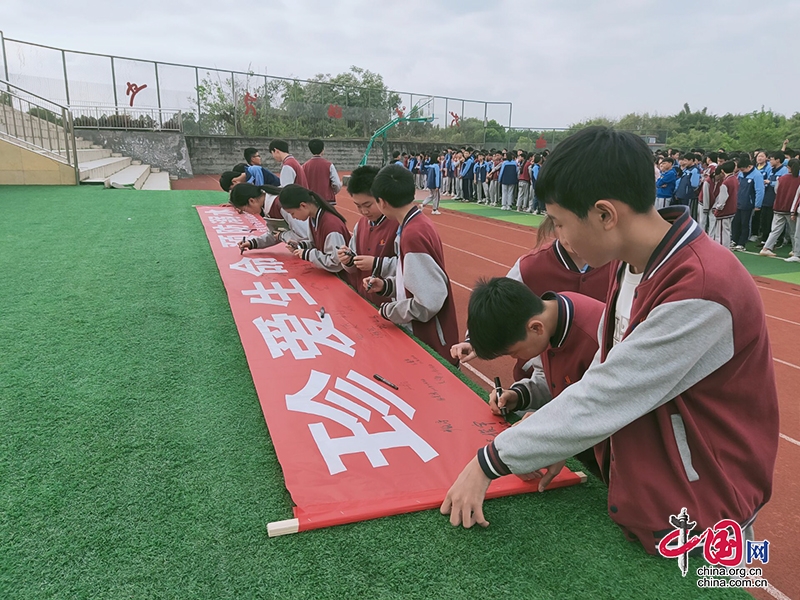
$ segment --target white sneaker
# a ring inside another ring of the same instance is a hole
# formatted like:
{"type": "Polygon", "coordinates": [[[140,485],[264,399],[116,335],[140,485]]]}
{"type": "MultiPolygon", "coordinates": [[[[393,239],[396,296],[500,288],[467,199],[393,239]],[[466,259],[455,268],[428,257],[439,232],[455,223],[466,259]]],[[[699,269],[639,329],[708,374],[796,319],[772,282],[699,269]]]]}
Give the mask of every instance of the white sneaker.
{"type": "Polygon", "coordinates": [[[434,215],[441,215],[441,212],[437,210],[433,210],[431,214],[434,215]]]}
{"type": "Polygon", "coordinates": [[[751,242],[756,242],[758,241],[758,237],[754,235],[753,235],[748,238],[748,240],[751,242]]]}
{"type": "Polygon", "coordinates": [[[777,255],[772,251],[766,248],[763,248],[759,253],[760,256],[764,256],[773,257],[777,255]]]}
{"type": "Polygon", "coordinates": [[[784,259],[786,263],[787,262],[800,263],[800,257],[796,256],[794,256],[784,259]]]}
{"type": "Polygon", "coordinates": [[[736,245],[731,248],[735,251],[744,251],[745,249],[745,247],[741,245],[736,245]]]}

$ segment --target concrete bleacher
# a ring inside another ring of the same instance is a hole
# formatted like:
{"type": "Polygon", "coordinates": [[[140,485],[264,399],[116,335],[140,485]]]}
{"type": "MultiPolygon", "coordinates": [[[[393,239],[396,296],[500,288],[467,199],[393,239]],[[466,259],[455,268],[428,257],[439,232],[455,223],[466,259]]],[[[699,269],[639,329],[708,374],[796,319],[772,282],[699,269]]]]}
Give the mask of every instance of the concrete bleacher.
{"type": "MultiPolygon", "coordinates": [[[[72,141],[61,125],[18,110],[3,104],[0,108],[0,139],[5,143],[2,154],[6,159],[0,184],[63,184],[72,182],[62,173],[70,155],[72,141]]],[[[75,145],[78,161],[79,181],[83,184],[101,184],[109,188],[127,188],[157,190],[171,190],[169,174],[159,169],[113,152],[113,150],[93,143],[80,137],[75,137],[75,145]]]]}

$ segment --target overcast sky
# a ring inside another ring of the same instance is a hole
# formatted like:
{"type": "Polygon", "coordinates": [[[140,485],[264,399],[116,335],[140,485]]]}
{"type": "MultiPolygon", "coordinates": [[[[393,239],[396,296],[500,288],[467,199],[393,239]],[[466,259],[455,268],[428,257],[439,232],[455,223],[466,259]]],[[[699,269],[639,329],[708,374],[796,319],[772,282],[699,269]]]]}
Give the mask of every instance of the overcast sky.
{"type": "Polygon", "coordinates": [[[1,0],[0,26],[6,37],[77,50],[198,65],[306,78],[318,73],[337,74],[354,64],[382,74],[389,88],[405,91],[513,103],[513,126],[560,127],[594,116],[618,117],[629,112],[673,114],[687,101],[693,109],[707,106],[712,113],[749,112],[764,107],[789,115],[800,110],[800,73],[796,59],[781,58],[797,46],[800,21],[800,2],[698,1],[605,0],[601,1],[530,0],[368,1],[274,0],[228,3],[141,0],[112,9],[110,2],[38,0],[34,10],[27,0],[1,0]]]}

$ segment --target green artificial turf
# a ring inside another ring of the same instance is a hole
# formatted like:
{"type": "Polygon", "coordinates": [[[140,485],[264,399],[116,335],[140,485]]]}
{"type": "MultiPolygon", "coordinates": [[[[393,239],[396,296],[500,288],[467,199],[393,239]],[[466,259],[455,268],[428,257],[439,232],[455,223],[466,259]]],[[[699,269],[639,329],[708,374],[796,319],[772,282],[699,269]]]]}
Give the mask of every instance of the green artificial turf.
{"type": "Polygon", "coordinates": [[[764,277],[795,284],[800,284],[800,263],[788,263],[781,259],[788,257],[790,245],[775,250],[777,257],[765,257],[757,255],[762,247],[755,243],[749,242],[746,248],[747,252],[735,252],[736,255],[751,275],[764,277]]]}
{"type": "Polygon", "coordinates": [[[606,515],[605,486],[591,477],[586,485],[487,502],[490,529],[453,529],[436,510],[269,539],[265,523],[291,517],[291,504],[268,434],[218,270],[193,204],[219,203],[223,194],[211,192],[148,192],[92,188],[0,187],[0,540],[0,598],[444,598],[748,598],[744,591],[698,591],[692,572],[682,579],[676,562],[653,558],[626,540],[606,515]]]}
{"type": "Polygon", "coordinates": [[[543,217],[525,212],[509,211],[504,211],[497,207],[493,207],[485,205],[479,205],[473,202],[467,203],[454,200],[445,199],[440,202],[440,206],[446,209],[489,218],[511,223],[536,227],[541,223],[543,217]]]}

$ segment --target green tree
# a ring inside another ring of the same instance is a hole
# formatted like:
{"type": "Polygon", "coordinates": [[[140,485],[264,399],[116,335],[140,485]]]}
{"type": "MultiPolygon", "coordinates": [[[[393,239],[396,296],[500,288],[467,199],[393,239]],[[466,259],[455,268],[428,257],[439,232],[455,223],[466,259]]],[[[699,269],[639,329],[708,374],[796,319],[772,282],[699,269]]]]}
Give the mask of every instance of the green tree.
{"type": "Polygon", "coordinates": [[[764,111],[763,106],[761,111],[755,112],[742,116],[736,126],[736,135],[739,146],[750,151],[756,148],[762,148],[772,152],[780,148],[789,131],[785,116],[775,114],[771,111],[764,111]]]}

